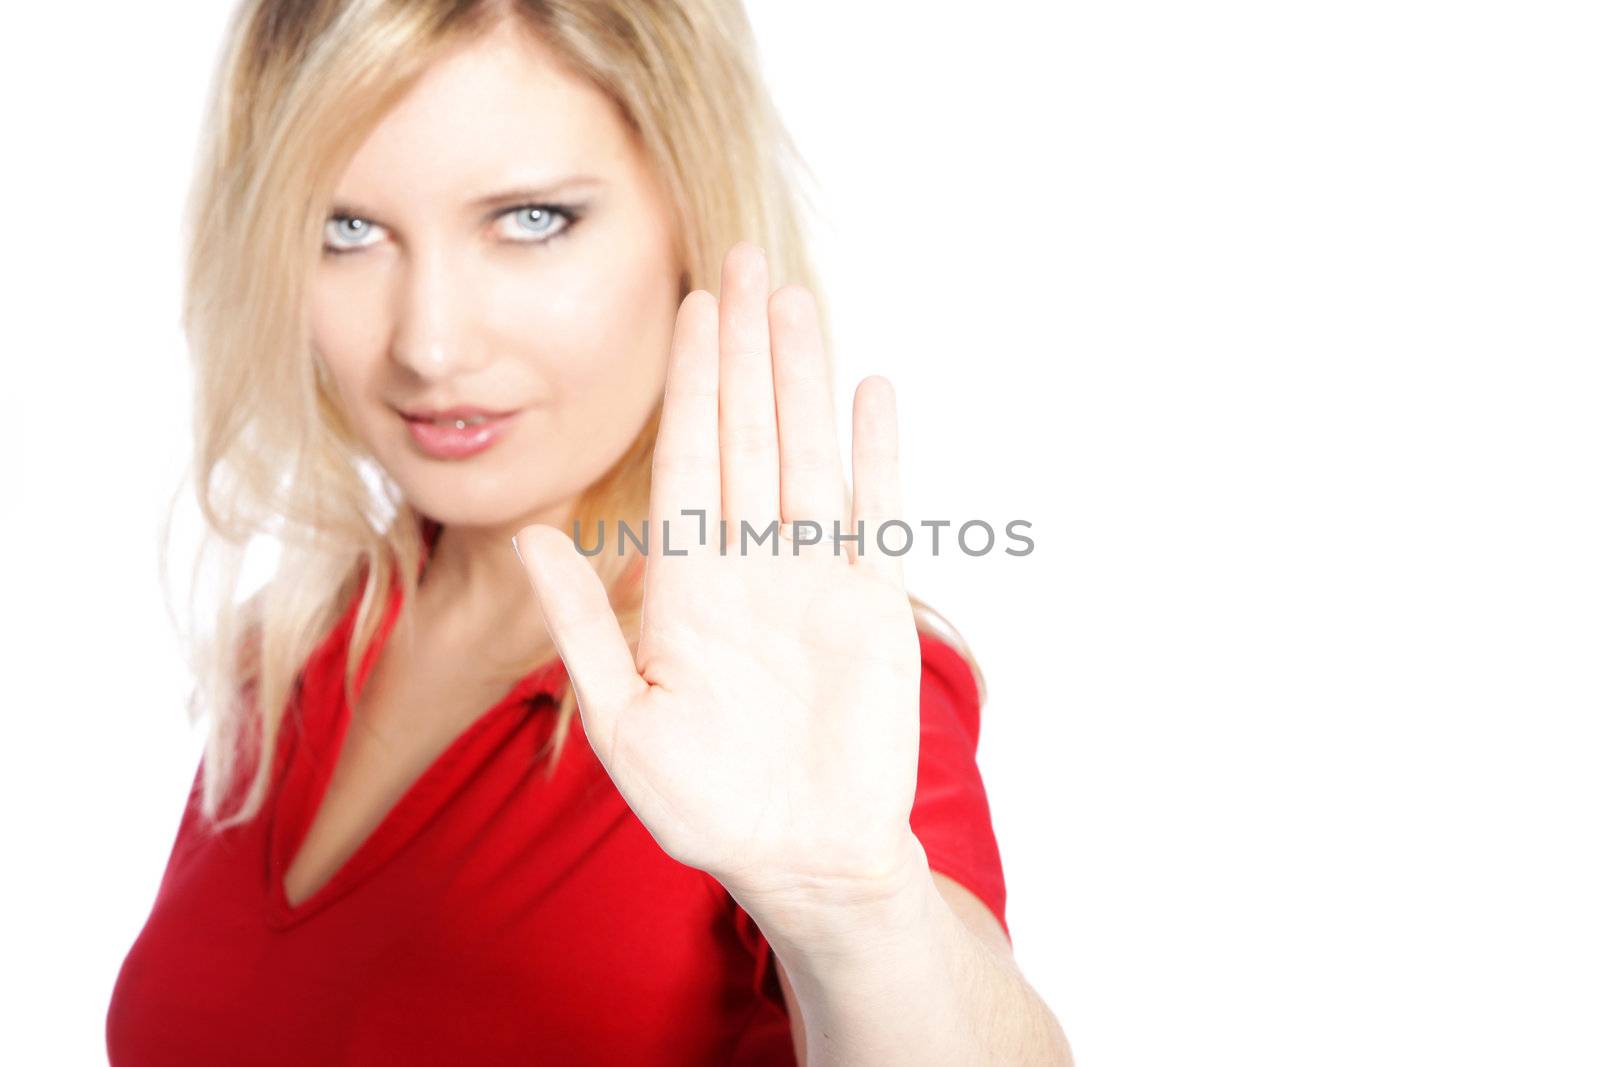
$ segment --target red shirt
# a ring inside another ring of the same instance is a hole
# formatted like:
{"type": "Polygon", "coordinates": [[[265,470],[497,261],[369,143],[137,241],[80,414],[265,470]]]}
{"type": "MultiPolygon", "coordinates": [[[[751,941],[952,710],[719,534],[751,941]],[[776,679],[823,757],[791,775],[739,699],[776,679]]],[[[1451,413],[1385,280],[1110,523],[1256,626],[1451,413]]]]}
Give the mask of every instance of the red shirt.
{"type": "MultiPolygon", "coordinates": [[[[273,789],[260,817],[217,834],[203,833],[198,818],[198,771],[151,913],[122,964],[105,1023],[112,1066],[456,1063],[669,1064],[794,1064],[790,1025],[767,941],[716,879],[667,857],[626,804],[588,745],[576,715],[554,777],[533,757],[550,735],[565,674],[559,659],[527,676],[462,732],[410,787],[348,861],[311,897],[291,907],[282,889],[284,870],[311,824],[350,719],[340,679],[358,597],[304,667],[276,752],[273,789]]],[[[919,773],[911,824],[933,867],[969,887],[1004,924],[1005,891],[1000,858],[975,757],[980,713],[972,674],[952,647],[924,634],[919,773]]],[[[363,684],[400,610],[399,583],[357,677],[363,684]]]]}

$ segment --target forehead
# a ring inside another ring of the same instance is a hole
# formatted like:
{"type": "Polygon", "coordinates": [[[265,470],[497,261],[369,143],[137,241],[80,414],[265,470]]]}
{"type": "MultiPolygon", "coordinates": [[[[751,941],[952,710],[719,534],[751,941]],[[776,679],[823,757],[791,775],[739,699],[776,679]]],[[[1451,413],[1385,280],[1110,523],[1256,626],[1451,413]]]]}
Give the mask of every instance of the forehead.
{"type": "Polygon", "coordinates": [[[510,182],[537,184],[580,173],[603,177],[619,175],[636,164],[628,131],[613,102],[592,83],[566,69],[547,46],[505,20],[492,31],[452,47],[435,61],[358,147],[338,185],[339,195],[375,204],[392,195],[469,199],[510,182]]]}

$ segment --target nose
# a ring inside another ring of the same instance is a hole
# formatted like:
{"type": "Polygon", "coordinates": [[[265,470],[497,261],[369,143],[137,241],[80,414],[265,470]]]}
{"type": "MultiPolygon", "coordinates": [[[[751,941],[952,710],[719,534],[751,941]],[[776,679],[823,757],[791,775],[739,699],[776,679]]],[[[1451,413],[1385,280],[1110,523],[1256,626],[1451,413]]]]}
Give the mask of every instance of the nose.
{"type": "Polygon", "coordinates": [[[413,248],[405,258],[404,268],[397,273],[396,315],[391,347],[392,358],[426,380],[441,380],[479,368],[484,354],[471,324],[475,321],[470,282],[461,266],[442,248],[413,248]]]}

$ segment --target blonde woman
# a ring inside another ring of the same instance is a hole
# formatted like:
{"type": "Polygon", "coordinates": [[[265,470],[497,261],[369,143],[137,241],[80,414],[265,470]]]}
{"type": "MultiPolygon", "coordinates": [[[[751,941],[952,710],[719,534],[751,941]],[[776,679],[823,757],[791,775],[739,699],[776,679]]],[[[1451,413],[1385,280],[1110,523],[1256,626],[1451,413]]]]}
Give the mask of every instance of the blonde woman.
{"type": "Polygon", "coordinates": [[[760,83],[745,15],[733,0],[478,3],[453,0],[254,0],[235,16],[193,199],[186,320],[197,376],[197,482],[200,505],[231,575],[195,664],[209,741],[150,917],[122,966],[106,1022],[112,1064],[354,1064],[1067,1063],[1062,1030],[1013,963],[998,850],[974,757],[983,684],[959,638],[905,591],[894,536],[876,537],[899,513],[894,396],[881,377],[855,390],[848,490],[832,412],[828,344],[799,225],[795,159],[760,83]],[[263,532],[283,545],[274,575],[254,596],[234,597],[244,545],[263,532]]]}

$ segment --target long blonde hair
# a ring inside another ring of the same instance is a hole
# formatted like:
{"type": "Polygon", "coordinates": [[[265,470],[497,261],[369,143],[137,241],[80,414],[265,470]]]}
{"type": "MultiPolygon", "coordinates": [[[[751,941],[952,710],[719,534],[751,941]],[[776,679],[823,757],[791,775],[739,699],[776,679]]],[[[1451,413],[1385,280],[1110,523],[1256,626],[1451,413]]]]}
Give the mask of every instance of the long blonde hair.
{"type": "MultiPolygon", "coordinates": [[[[682,290],[717,290],[722,253],[738,239],[751,239],[768,252],[773,284],[803,283],[820,298],[801,220],[811,181],[761,81],[750,24],[736,0],[246,0],[235,13],[215,82],[189,205],[184,322],[195,373],[193,485],[205,527],[191,577],[190,618],[215,619],[213,630],[185,634],[196,679],[189,716],[207,721],[200,811],[219,830],[254,818],[268,794],[281,725],[309,656],[359,595],[344,675],[347,698],[397,582],[406,602],[413,600],[423,555],[423,522],[361,445],[308,343],[305,291],[337,177],[365,135],[442,50],[511,17],[613,100],[656,168],[676,212],[683,265],[682,290]],[[280,549],[271,577],[247,598],[239,595],[248,548],[261,535],[280,549]],[[195,611],[198,576],[214,557],[221,567],[209,604],[195,611]]],[[[658,407],[621,459],[581,496],[573,516],[585,530],[624,520],[638,530],[646,513],[658,407]]],[[[630,643],[637,643],[641,602],[635,557],[592,556],[630,643]]],[[[913,595],[916,626],[949,641],[969,661],[983,700],[984,680],[958,632],[913,595]]],[[[553,770],[578,706],[571,686],[565,688],[547,749],[553,770]]],[[[525,670],[536,669],[554,653],[548,645],[530,651],[525,670]]],[[[163,570],[170,550],[171,510],[163,534],[163,570]]]]}

